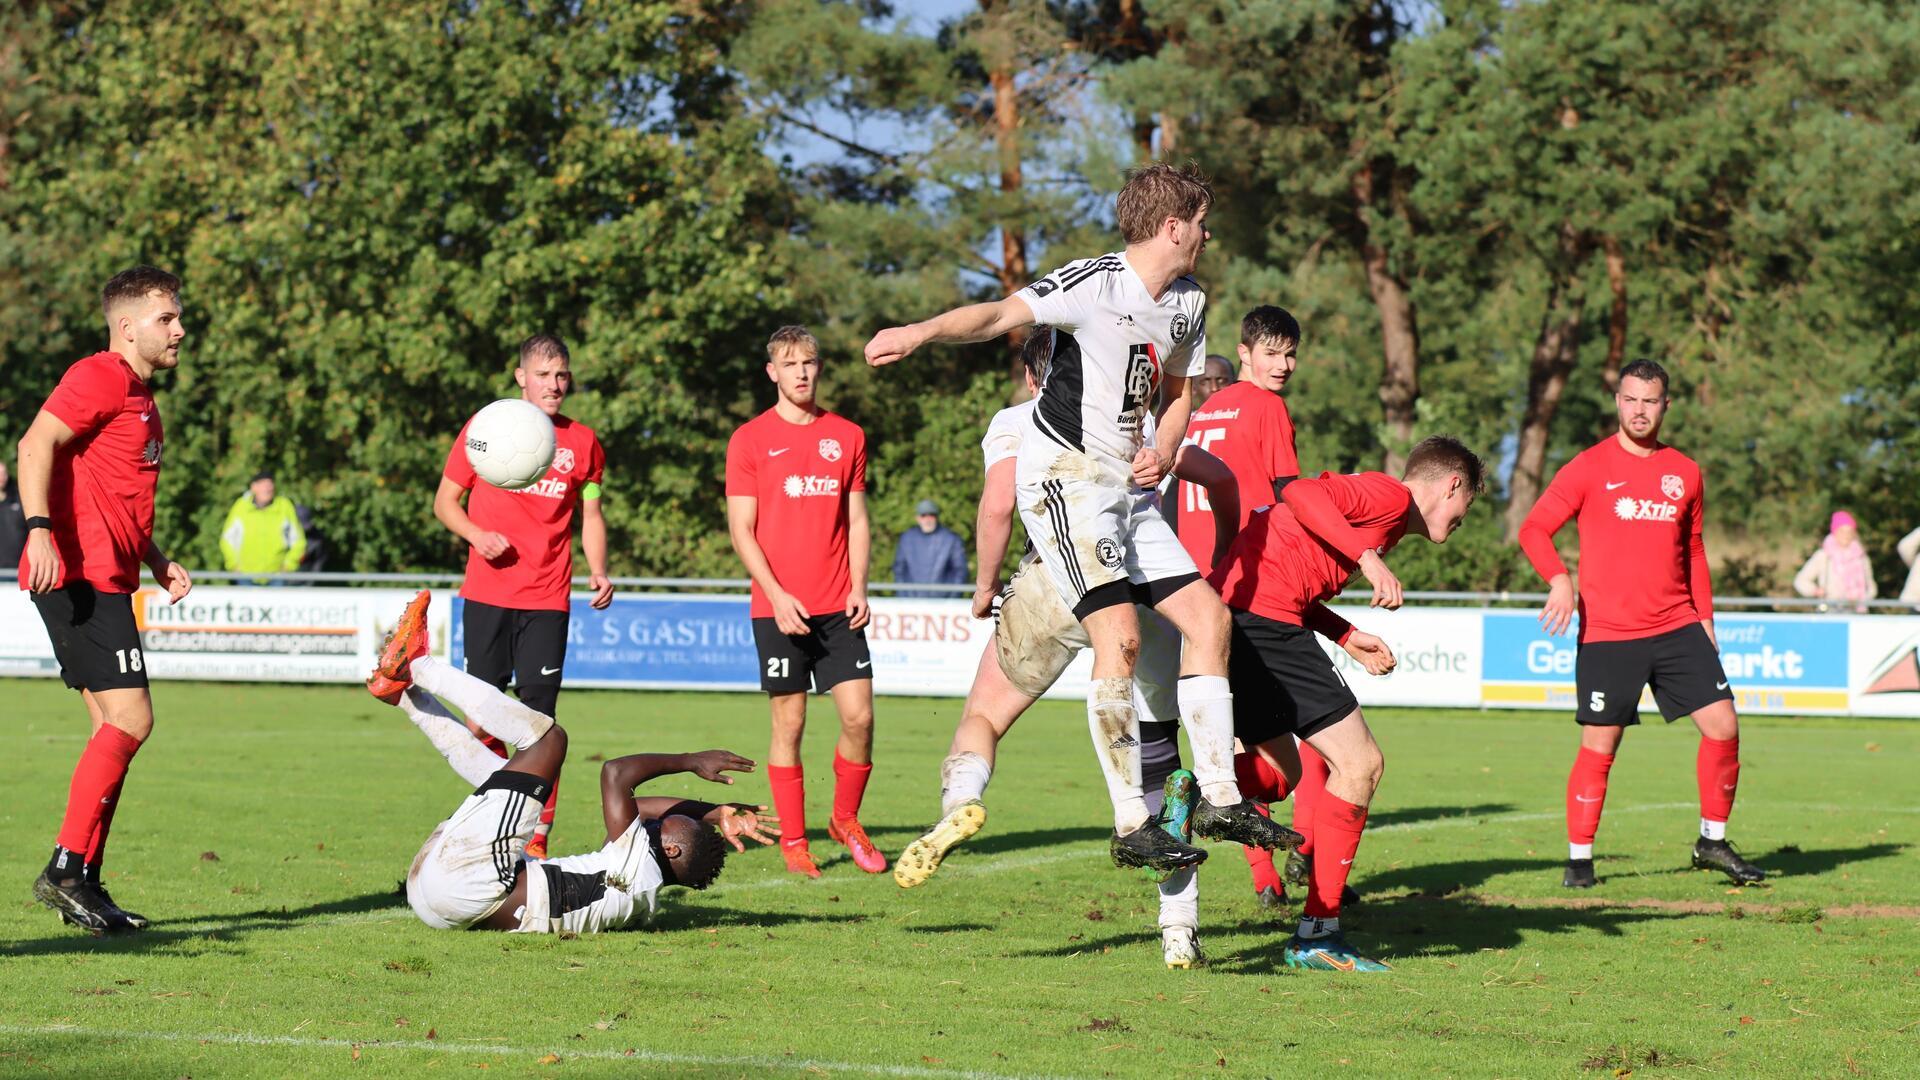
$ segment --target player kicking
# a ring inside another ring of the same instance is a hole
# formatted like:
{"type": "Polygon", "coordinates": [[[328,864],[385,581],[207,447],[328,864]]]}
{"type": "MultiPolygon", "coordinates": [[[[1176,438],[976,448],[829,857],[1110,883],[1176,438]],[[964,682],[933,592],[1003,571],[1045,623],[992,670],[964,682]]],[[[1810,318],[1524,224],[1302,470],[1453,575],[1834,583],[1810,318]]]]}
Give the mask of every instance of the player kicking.
{"type": "Polygon", "coordinates": [[[409,903],[424,923],[438,929],[485,929],[540,933],[591,933],[617,930],[652,918],[662,887],[706,888],[721,871],[728,843],[743,851],[742,837],[769,844],[756,808],[663,798],[635,798],[636,786],[659,776],[688,771],[714,782],[731,783],[724,771],[751,772],[753,762],[720,749],[687,755],[633,755],[607,761],[600,772],[606,843],[596,852],[554,860],[524,854],[567,752],[567,733],[550,718],[486,682],[427,656],[426,616],[430,595],[424,590],[411,602],[389,638],[366,685],[376,698],[400,706],[474,792],[429,837],[411,862],[406,881],[409,903]],[[460,709],[470,722],[512,745],[515,753],[504,765],[440,704],[441,699],[460,709]]]}
{"type": "MultiPolygon", "coordinates": [[[[590,575],[591,607],[604,610],[611,602],[614,590],[607,574],[607,532],[600,505],[605,456],[595,431],[559,412],[572,388],[569,351],[558,337],[537,333],[520,344],[514,376],[523,398],[548,414],[555,428],[555,456],[545,476],[526,489],[508,492],[478,481],[464,450],[464,431],[453,441],[434,502],[434,513],[441,523],[470,546],[463,586],[463,638],[467,672],[502,690],[513,680],[519,699],[546,717],[556,717],[568,632],[572,568],[572,526],[577,516],[590,575]]],[[[557,776],[528,849],[534,857],[545,856],[557,796],[557,776]]],[[[508,751],[498,739],[482,736],[491,750],[504,759],[508,751]]]]}
{"type": "MultiPolygon", "coordinates": [[[[983,440],[986,474],[976,532],[980,571],[972,610],[977,618],[997,615],[993,647],[982,652],[976,675],[941,773],[941,820],[901,852],[893,876],[902,889],[927,882],[953,847],[975,834],[985,823],[984,793],[991,777],[998,743],[1029,707],[1050,688],[1089,641],[1034,559],[1029,556],[1003,593],[997,576],[1011,537],[1015,497],[1014,466],[1027,416],[1034,407],[1032,400],[997,413],[983,440]]],[[[1164,958],[1169,968],[1190,968],[1204,961],[1198,938],[1198,884],[1194,869],[1206,852],[1187,843],[1194,774],[1181,769],[1176,730],[1177,704],[1171,693],[1178,674],[1180,640],[1176,631],[1151,609],[1141,608],[1142,641],[1134,703],[1140,719],[1140,745],[1113,747],[1096,738],[1095,748],[1115,803],[1141,800],[1151,827],[1168,833],[1161,858],[1149,865],[1157,873],[1164,958]]],[[[1192,446],[1181,448],[1175,473],[1211,486],[1229,511],[1216,541],[1221,552],[1232,539],[1234,484],[1231,472],[1216,459],[1192,446]]],[[[1046,329],[1031,335],[1022,350],[1027,391],[1034,396],[1047,377],[1055,334],[1046,329]]],[[[1143,865],[1143,860],[1115,839],[1111,854],[1122,865],[1143,865]]]]}
{"type": "Polygon", "coordinates": [[[1694,460],[1658,440],[1668,400],[1668,375],[1652,360],[1636,360],[1622,369],[1616,398],[1619,432],[1564,464],[1529,513],[1518,534],[1521,545],[1550,590],[1540,621],[1550,635],[1563,634],[1579,609],[1575,713],[1582,735],[1567,789],[1568,862],[1562,881],[1567,888],[1588,888],[1596,884],[1592,853],[1612,765],[1627,726],[1637,724],[1640,695],[1648,687],[1667,722],[1690,714],[1701,735],[1696,764],[1701,830],[1691,853],[1694,867],[1720,870],[1738,885],[1761,882],[1765,873],[1737,853],[1725,837],[1739,775],[1739,724],[1714,634],[1711,586],[1703,535],[1705,507],[1703,475],[1694,460]],[[1554,545],[1553,534],[1576,515],[1581,557],[1578,592],[1554,545]]]}
{"type": "MultiPolygon", "coordinates": [[[[1234,776],[1231,696],[1226,675],[1231,620],[1154,504],[1141,496],[1165,478],[1184,435],[1191,406],[1185,383],[1202,370],[1205,355],[1204,294],[1190,275],[1204,245],[1212,191],[1195,171],[1157,163],[1131,173],[1115,204],[1126,250],[1069,264],[1002,300],[958,308],[921,323],[881,330],[866,346],[866,359],[875,366],[897,362],[927,343],[985,341],[1036,322],[1059,331],[1052,368],[1023,434],[1015,469],[1018,509],[1048,577],[1088,636],[1095,654],[1088,712],[1090,730],[1102,746],[1120,748],[1141,741],[1132,681],[1142,635],[1134,604],[1136,592],[1173,623],[1186,640],[1176,694],[1202,795],[1192,820],[1196,834],[1271,848],[1293,844],[1298,836],[1273,824],[1241,797],[1234,776]],[[1153,445],[1142,445],[1146,418],[1164,389],[1166,403],[1153,445]]],[[[1150,824],[1143,800],[1116,800],[1115,844],[1144,863],[1176,856],[1178,841],[1150,824]]],[[[1127,783],[1103,754],[1112,789],[1127,783]]]]}
{"type": "MultiPolygon", "coordinates": [[[[1240,379],[1228,382],[1194,410],[1185,442],[1205,448],[1231,468],[1237,480],[1239,518],[1231,524],[1236,533],[1257,510],[1275,503],[1284,487],[1299,475],[1294,426],[1282,392],[1296,369],[1301,330],[1293,314],[1270,304],[1250,311],[1242,320],[1239,345],[1240,379]]],[[[1218,511],[1201,487],[1182,481],[1174,492],[1175,525],[1182,544],[1203,574],[1212,572],[1218,511]]],[[[1312,846],[1310,811],[1314,795],[1325,787],[1326,764],[1311,747],[1301,743],[1297,749],[1302,765],[1299,785],[1293,789],[1293,828],[1303,839],[1287,861],[1288,875],[1297,885],[1306,883],[1306,861],[1312,846]]],[[[1242,792],[1261,810],[1290,794],[1283,774],[1249,748],[1236,755],[1236,771],[1242,792]]],[[[1260,906],[1271,909],[1283,905],[1286,895],[1271,852],[1261,847],[1243,846],[1260,906]]]]}
{"type": "Polygon", "coordinates": [[[17,574],[45,624],[66,686],[81,692],[92,728],[71,780],[67,807],[51,859],[32,887],[34,896],[69,923],[94,934],[145,929],[150,921],[115,904],[102,879],[105,848],[131,761],[152,732],[154,720],[140,633],[132,604],[143,562],[176,603],[192,588],[188,573],[162,553],[153,541],[154,499],[164,443],[164,429],[149,385],[154,372],[176,368],[183,334],[178,279],[163,270],[141,265],[114,275],[101,295],[110,348],[69,366],[18,444],[17,484],[28,536],[17,574]]]}
{"type": "Polygon", "coordinates": [[[1407,533],[1444,544],[1483,487],[1481,460],[1454,438],[1433,435],[1411,449],[1403,480],[1375,472],[1295,480],[1281,491],[1283,503],[1257,513],[1210,578],[1234,613],[1232,676],[1238,738],[1289,770],[1296,736],[1324,756],[1330,771],[1313,816],[1317,847],[1299,928],[1284,948],[1283,961],[1290,967],[1350,971],[1385,971],[1389,966],[1360,954],[1346,942],[1339,925],[1343,893],[1385,761],[1349,686],[1314,638],[1315,630],[1335,640],[1373,675],[1388,674],[1396,661],[1383,640],[1355,629],[1326,607],[1357,569],[1373,587],[1373,606],[1399,608],[1402,587],[1382,559],[1407,533]]]}
{"type": "Polygon", "coordinates": [[[800,755],[809,691],[831,694],[842,726],[834,758],[835,788],[828,837],[846,845],[856,866],[869,873],[885,872],[887,864],[857,818],[870,775],[874,716],[871,659],[864,631],[870,617],[866,591],[871,540],[865,499],[866,453],[862,428],[816,404],[821,365],[817,340],[802,326],[777,329],[768,342],[767,375],[778,387],[774,406],[735,431],[728,443],[726,489],[730,540],[752,580],[750,614],[759,655],[761,687],[769,696],[772,732],[768,771],[773,802],[781,824],[781,849],[788,871],[820,878],[806,835],[804,778],[800,755]]]}

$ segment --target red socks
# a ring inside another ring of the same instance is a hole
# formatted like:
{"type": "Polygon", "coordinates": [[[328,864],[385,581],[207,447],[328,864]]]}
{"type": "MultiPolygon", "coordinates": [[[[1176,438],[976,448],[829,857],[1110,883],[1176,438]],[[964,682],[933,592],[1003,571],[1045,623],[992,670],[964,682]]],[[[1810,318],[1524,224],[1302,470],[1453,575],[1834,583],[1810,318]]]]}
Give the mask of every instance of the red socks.
{"type": "Polygon", "coordinates": [[[1298,848],[1302,855],[1309,856],[1314,853],[1314,809],[1319,798],[1324,794],[1329,768],[1324,758],[1304,740],[1297,743],[1302,769],[1302,775],[1293,792],[1293,813],[1292,828],[1306,839],[1298,848]]]}
{"type": "MultiPolygon", "coordinates": [[[[1252,801],[1263,815],[1272,816],[1267,804],[1280,801],[1286,797],[1288,786],[1285,776],[1256,752],[1249,750],[1235,755],[1236,780],[1243,796],[1252,801]]],[[[1258,847],[1243,846],[1243,852],[1248,864],[1256,894],[1269,889],[1284,890],[1275,866],[1272,852],[1258,847]]]]}
{"type": "Polygon", "coordinates": [[[1597,753],[1583,746],[1578,751],[1568,779],[1566,795],[1567,832],[1570,844],[1590,845],[1594,842],[1603,809],[1610,770],[1615,760],[1615,755],[1597,753]]]}
{"type": "Polygon", "coordinates": [[[1724,823],[1729,819],[1735,796],[1740,768],[1738,757],[1739,741],[1737,734],[1733,739],[1719,740],[1702,737],[1697,755],[1696,768],[1701,817],[1705,820],[1724,823]]]}
{"type": "Polygon", "coordinates": [[[782,766],[769,764],[767,771],[775,813],[780,820],[780,834],[783,847],[806,843],[804,778],[803,766],[782,766]]]}
{"type": "Polygon", "coordinates": [[[1339,917],[1341,896],[1346,886],[1367,817],[1367,808],[1348,802],[1321,790],[1313,813],[1317,847],[1312,862],[1308,894],[1303,905],[1303,915],[1312,918],[1335,919],[1339,917]]]}
{"type": "MultiPolygon", "coordinates": [[[[838,820],[851,820],[857,818],[872,767],[871,763],[856,763],[848,761],[836,751],[833,766],[836,780],[833,803],[833,817],[838,820]]],[[[783,811],[781,815],[784,823],[785,815],[783,811]]]]}
{"type": "Polygon", "coordinates": [[[510,753],[503,741],[490,734],[476,735],[476,737],[483,745],[497,756],[503,759],[510,758],[510,753]]]}
{"type": "Polygon", "coordinates": [[[118,801],[129,765],[141,745],[140,741],[111,724],[102,724],[85,746],[71,780],[68,805],[57,839],[59,846],[75,853],[84,853],[88,864],[95,864],[104,849],[114,806],[118,801]]]}

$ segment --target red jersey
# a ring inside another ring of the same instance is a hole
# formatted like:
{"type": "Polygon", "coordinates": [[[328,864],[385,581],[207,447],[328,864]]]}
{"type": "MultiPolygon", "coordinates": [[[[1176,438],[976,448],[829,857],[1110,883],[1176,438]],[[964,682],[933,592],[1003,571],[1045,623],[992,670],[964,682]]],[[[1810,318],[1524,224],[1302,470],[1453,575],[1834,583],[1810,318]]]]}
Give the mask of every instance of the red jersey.
{"type": "Polygon", "coordinates": [[[1319,478],[1296,480],[1282,490],[1283,503],[1258,512],[1237,537],[1225,561],[1208,578],[1230,608],[1309,628],[1341,642],[1352,627],[1323,604],[1339,594],[1355,571],[1360,557],[1369,548],[1387,552],[1404,536],[1413,508],[1412,494],[1403,482],[1385,473],[1371,472],[1351,475],[1321,474],[1319,478]]]}
{"type": "MultiPolygon", "coordinates": [[[[1236,382],[1216,392],[1191,416],[1183,444],[1194,444],[1223,461],[1234,472],[1240,504],[1240,519],[1235,525],[1242,530],[1255,510],[1275,503],[1273,480],[1298,476],[1300,471],[1295,449],[1295,432],[1286,403],[1280,395],[1248,382],[1236,382]]],[[[1203,575],[1210,572],[1216,536],[1214,518],[1205,488],[1185,480],[1176,482],[1177,535],[1203,575]]]]}
{"type": "MultiPolygon", "coordinates": [[[[61,564],[56,589],[83,581],[104,593],[132,593],[139,585],[139,569],[152,538],[155,495],[164,439],[162,422],[150,390],[118,353],[103,351],[76,362],[66,372],[42,408],[65,423],[76,436],[55,452],[49,495],[51,530],[61,564]]],[[[24,551],[18,568],[20,588],[29,587],[29,558],[24,551]]]]}
{"type": "Polygon", "coordinates": [[[1613,435],[1564,464],[1530,511],[1519,532],[1519,542],[1536,571],[1546,580],[1567,570],[1554,545],[1553,534],[1577,514],[1580,549],[1579,600],[1579,640],[1614,641],[1653,636],[1712,618],[1711,586],[1702,531],[1705,513],[1704,488],[1698,464],[1665,444],[1645,458],[1627,451],[1613,435]]]}
{"type": "MultiPolygon", "coordinates": [[[[843,613],[851,590],[848,538],[850,493],[865,491],[866,458],[864,432],[859,426],[832,412],[823,411],[807,424],[792,424],[770,409],[736,429],[727,446],[726,496],[748,496],[758,500],[754,534],[779,584],[812,616],[843,613]]],[[[770,601],[756,582],[751,589],[750,618],[774,617],[770,601]]]]}
{"type": "Polygon", "coordinates": [[[508,491],[478,480],[465,453],[465,425],[452,444],[442,476],[471,492],[466,512],[478,527],[505,535],[512,547],[496,560],[486,560],[471,546],[460,596],[468,600],[515,610],[568,611],[572,568],[572,522],[584,488],[604,480],[605,455],[593,429],[562,415],[555,415],[555,458],[543,478],[523,490],[508,491]]]}

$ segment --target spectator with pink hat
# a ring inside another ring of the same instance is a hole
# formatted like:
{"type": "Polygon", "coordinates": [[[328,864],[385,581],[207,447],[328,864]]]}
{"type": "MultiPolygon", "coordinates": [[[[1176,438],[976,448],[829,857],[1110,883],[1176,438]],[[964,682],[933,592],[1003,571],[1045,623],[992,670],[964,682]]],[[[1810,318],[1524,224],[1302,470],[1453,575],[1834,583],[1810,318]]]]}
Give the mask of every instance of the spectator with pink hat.
{"type": "Polygon", "coordinates": [[[1876,588],[1868,555],[1859,539],[1857,524],[1853,516],[1844,509],[1832,513],[1829,533],[1796,575],[1793,582],[1796,592],[1802,596],[1822,599],[1838,605],[1848,605],[1857,611],[1866,611],[1865,602],[1876,597],[1876,588]]]}

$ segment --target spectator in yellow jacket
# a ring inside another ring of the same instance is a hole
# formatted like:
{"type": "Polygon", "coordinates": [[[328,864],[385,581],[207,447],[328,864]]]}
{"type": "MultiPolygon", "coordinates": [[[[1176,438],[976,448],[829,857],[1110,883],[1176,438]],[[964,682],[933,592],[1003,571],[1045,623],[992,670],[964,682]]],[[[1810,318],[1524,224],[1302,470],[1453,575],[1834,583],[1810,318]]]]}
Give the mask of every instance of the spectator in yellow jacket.
{"type": "MultiPolygon", "coordinates": [[[[232,505],[221,533],[221,546],[226,570],[243,573],[278,574],[297,570],[305,552],[307,542],[293,503],[286,497],[276,495],[275,480],[270,472],[262,471],[253,478],[247,491],[232,505]]],[[[268,583],[268,578],[254,578],[254,583],[268,583]]]]}

